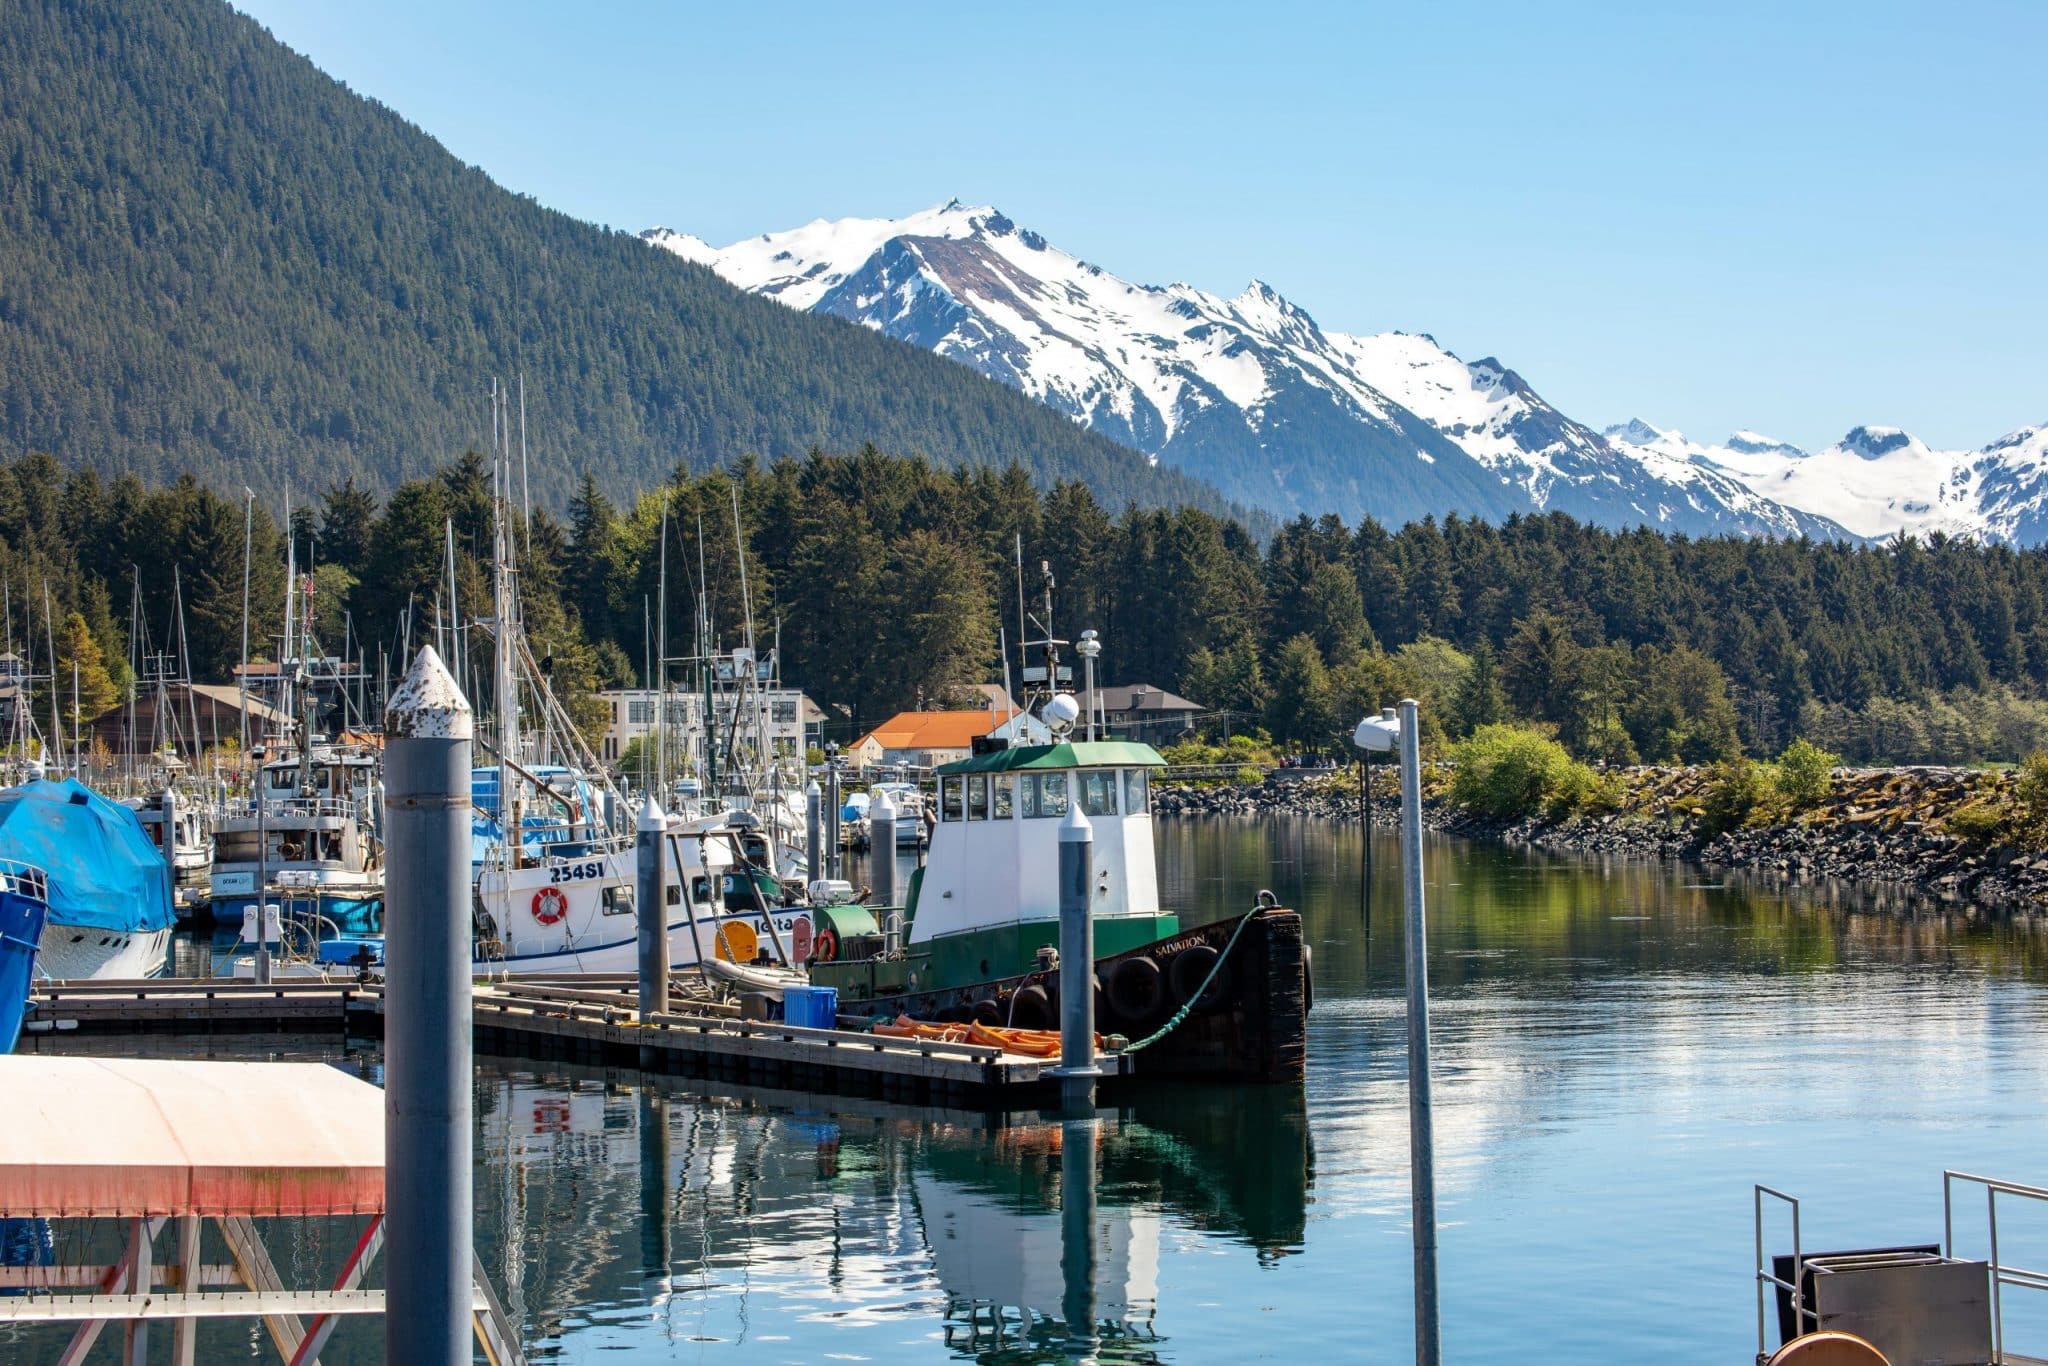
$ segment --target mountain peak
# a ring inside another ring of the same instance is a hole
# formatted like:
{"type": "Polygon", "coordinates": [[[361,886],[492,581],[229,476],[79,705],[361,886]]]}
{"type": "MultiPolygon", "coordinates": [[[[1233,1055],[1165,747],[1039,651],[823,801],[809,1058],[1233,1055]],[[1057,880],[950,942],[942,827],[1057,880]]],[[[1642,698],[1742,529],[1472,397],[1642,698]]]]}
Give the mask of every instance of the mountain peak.
{"type": "Polygon", "coordinates": [[[1856,427],[1846,434],[1840,443],[1841,447],[1866,459],[1875,460],[1917,444],[1916,439],[1901,429],[1892,427],[1863,425],[1856,427]]]}
{"type": "Polygon", "coordinates": [[[1732,434],[1725,443],[1729,449],[1746,454],[1774,454],[1802,458],[1808,453],[1794,445],[1748,429],[1742,429],[1732,434]]]}
{"type": "Polygon", "coordinates": [[[1612,425],[1603,430],[1603,435],[1612,440],[1635,446],[1650,445],[1667,434],[1664,430],[1653,426],[1639,418],[1632,418],[1625,422],[1612,425]]]}

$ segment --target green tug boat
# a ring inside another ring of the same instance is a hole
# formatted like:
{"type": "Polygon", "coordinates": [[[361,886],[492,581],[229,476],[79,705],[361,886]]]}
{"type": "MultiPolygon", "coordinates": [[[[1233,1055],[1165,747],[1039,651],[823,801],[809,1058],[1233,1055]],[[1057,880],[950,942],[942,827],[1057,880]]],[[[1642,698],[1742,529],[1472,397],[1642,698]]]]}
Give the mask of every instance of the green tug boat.
{"type": "MultiPolygon", "coordinates": [[[[807,966],[811,984],[836,988],[841,1014],[904,1015],[920,1020],[1048,1029],[1057,1024],[1058,840],[1061,821],[1076,805],[1092,824],[1097,1029],[1137,1043],[1136,1075],[1246,1082],[1298,1083],[1304,1070],[1306,1015],[1312,1000],[1309,959],[1297,914],[1258,892],[1242,916],[1187,930],[1159,901],[1150,795],[1151,777],[1165,762],[1151,746],[1131,742],[1058,739],[1056,743],[1013,747],[985,741],[970,758],[937,768],[937,819],[926,864],[911,876],[904,907],[811,906],[815,928],[807,966]]],[[[1080,710],[1062,694],[1044,708],[1057,736],[1080,710]]]]}

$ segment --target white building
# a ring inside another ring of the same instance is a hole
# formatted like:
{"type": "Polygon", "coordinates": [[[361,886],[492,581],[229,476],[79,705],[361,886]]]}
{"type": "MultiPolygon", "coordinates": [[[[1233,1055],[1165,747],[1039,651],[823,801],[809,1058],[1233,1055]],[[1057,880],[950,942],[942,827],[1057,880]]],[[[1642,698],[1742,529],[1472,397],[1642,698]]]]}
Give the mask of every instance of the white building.
{"type": "MultiPolygon", "coordinates": [[[[757,704],[764,714],[767,731],[775,756],[801,758],[816,727],[824,720],[824,713],[797,689],[765,689],[745,700],[750,709],[757,704]]],[[[648,736],[656,730],[660,696],[654,689],[607,690],[598,694],[610,707],[611,719],[599,755],[607,763],[618,763],[634,740],[648,736]]],[[[702,695],[671,691],[668,697],[668,722],[678,755],[694,755],[702,753],[705,701],[702,695]]],[[[721,751],[733,729],[733,709],[741,700],[736,693],[715,694],[721,751]]],[[[749,746],[756,732],[754,717],[742,716],[738,729],[740,745],[749,746]]]]}

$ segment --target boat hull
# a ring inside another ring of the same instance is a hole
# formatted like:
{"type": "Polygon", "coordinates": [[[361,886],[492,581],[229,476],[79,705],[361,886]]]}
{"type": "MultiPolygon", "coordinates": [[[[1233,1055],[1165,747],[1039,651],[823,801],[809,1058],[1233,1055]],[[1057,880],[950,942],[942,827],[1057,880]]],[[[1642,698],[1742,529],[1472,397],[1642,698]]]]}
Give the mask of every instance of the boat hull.
{"type": "MultiPolygon", "coordinates": [[[[1309,964],[1296,911],[1269,907],[1097,959],[1097,1032],[1139,1042],[1167,1025],[1188,998],[1201,1002],[1163,1035],[1136,1053],[1136,1075],[1141,1077],[1284,1084],[1301,1082],[1306,1070],[1306,1017],[1311,997],[1309,964]],[[1141,1008],[1134,991],[1116,988],[1124,975],[1151,978],[1148,970],[1122,967],[1137,960],[1149,961],[1157,973],[1158,994],[1141,1008]],[[1216,984],[1198,996],[1208,966],[1220,957],[1224,964],[1216,984]]],[[[1057,1028],[1058,972],[1037,972],[934,989],[919,986],[917,972],[929,959],[916,955],[813,966],[813,981],[837,987],[842,1014],[901,1014],[927,1021],[978,1019],[988,1024],[1057,1028]]]]}
{"type": "Polygon", "coordinates": [[[136,979],[162,975],[167,969],[169,944],[172,932],[168,927],[154,930],[108,930],[52,923],[45,928],[37,959],[38,975],[60,980],[113,979],[136,979]]]}

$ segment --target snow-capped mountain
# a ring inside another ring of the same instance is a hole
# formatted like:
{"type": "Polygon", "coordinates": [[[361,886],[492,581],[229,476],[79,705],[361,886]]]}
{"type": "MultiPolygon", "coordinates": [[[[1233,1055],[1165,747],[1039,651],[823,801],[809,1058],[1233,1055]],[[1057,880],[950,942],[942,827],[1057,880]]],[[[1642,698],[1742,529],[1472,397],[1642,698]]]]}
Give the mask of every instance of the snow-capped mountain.
{"type": "Polygon", "coordinates": [[[2007,438],[2033,457],[2031,483],[1986,448],[1990,468],[1950,488],[1951,468],[1921,447],[1883,452],[1882,479],[1866,468],[1845,493],[1836,469],[1848,445],[1810,456],[1748,432],[1707,448],[1639,423],[1599,433],[1559,412],[1512,370],[1490,357],[1467,363],[1424,334],[1351,335],[1324,331],[1308,313],[1258,280],[1232,299],[1186,285],[1134,285],[1062,250],[993,209],[953,202],[903,218],[823,220],[716,248],[690,235],[654,228],[645,240],[796,308],[834,315],[976,367],[1122,442],[1210,481],[1235,498],[1280,512],[1370,514],[1389,524],[1454,511],[1489,518],[1552,508],[1610,526],[1644,524],[1697,534],[1884,535],[1897,528],[1987,530],[1950,514],[1955,501],[1992,485],[2013,508],[2007,522],[2048,521],[2041,433],[2007,438]]]}
{"type": "Polygon", "coordinates": [[[1884,539],[1902,532],[1922,536],[1936,532],[2030,545],[2048,540],[2048,428],[2026,427],[1978,450],[1938,451],[1900,428],[1858,426],[1829,448],[1812,453],[1752,432],[1739,432],[1717,447],[1703,445],[1637,420],[1605,430],[1610,443],[1645,460],[1681,461],[1730,474],[1764,498],[1822,515],[1862,538],[1884,539]]]}

